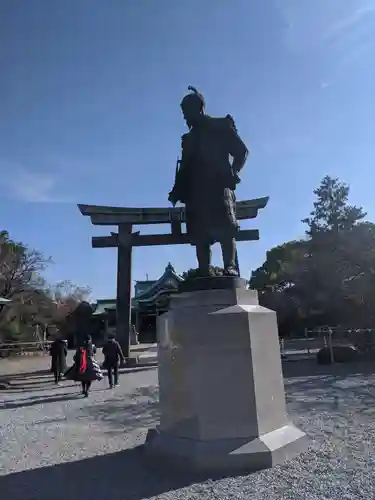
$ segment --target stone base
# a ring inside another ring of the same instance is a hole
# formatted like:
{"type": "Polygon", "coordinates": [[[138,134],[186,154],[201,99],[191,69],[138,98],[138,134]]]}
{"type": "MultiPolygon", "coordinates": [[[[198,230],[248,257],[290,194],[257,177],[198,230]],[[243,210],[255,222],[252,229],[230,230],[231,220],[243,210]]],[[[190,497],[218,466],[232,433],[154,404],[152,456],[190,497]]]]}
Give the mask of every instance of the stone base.
{"type": "Polygon", "coordinates": [[[154,429],[149,430],[144,447],[146,457],[160,459],[168,462],[168,465],[187,468],[193,471],[224,474],[241,473],[248,473],[263,469],[270,468],[293,458],[306,450],[307,442],[306,434],[291,424],[280,428],[249,441],[241,438],[231,439],[219,439],[202,441],[174,436],[168,433],[154,429]]]}
{"type": "Polygon", "coordinates": [[[179,286],[179,293],[187,292],[207,290],[227,290],[246,289],[247,284],[247,280],[243,278],[236,276],[210,276],[206,277],[200,277],[189,279],[180,283],[179,286]]]}
{"type": "Polygon", "coordinates": [[[208,473],[212,477],[218,474],[235,475],[271,467],[294,457],[306,449],[307,439],[304,433],[291,424],[287,414],[282,371],[276,313],[259,305],[257,292],[239,286],[229,287],[228,283],[235,285],[237,281],[232,278],[214,278],[214,282],[224,287],[198,290],[177,294],[172,298],[169,311],[157,319],[160,424],[157,430],[149,431],[145,446],[146,456],[155,457],[154,464],[169,462],[171,466],[180,464],[184,468],[208,473]]]}

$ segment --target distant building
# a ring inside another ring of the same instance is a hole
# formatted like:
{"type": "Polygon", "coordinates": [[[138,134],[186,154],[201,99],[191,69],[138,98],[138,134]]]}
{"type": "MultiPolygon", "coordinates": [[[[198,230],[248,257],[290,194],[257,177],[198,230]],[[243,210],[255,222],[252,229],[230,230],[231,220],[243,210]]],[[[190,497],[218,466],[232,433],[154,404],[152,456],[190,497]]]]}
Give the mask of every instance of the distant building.
{"type": "MultiPolygon", "coordinates": [[[[154,342],[156,339],[156,317],[168,310],[171,295],[177,292],[179,284],[184,279],[176,273],[174,268],[169,262],[162,276],[157,280],[136,281],[134,295],[132,299],[131,322],[135,326],[138,333],[140,342],[154,342]]],[[[103,335],[103,337],[106,331],[116,330],[116,299],[102,299],[97,301],[93,316],[101,325],[100,329],[103,335]]]]}

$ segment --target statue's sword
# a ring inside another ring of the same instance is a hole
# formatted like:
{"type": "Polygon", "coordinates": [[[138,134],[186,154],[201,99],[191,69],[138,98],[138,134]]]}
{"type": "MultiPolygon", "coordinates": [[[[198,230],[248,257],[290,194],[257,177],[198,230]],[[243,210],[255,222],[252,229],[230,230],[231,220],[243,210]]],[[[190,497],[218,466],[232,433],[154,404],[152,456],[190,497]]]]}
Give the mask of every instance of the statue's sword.
{"type": "MultiPolygon", "coordinates": [[[[176,214],[175,212],[171,210],[170,213],[170,217],[172,225],[172,233],[177,232],[175,233],[181,234],[181,214],[179,213],[176,214]]],[[[181,161],[178,156],[177,159],[175,171],[175,177],[174,188],[176,187],[177,179],[181,161]]],[[[173,208],[175,208],[176,203],[177,202],[171,201],[173,208]]]]}
{"type": "Polygon", "coordinates": [[[180,165],[181,163],[181,161],[178,156],[177,158],[175,172],[175,185],[176,183],[178,174],[180,165]]]}
{"type": "MultiPolygon", "coordinates": [[[[177,180],[179,169],[181,162],[181,161],[178,156],[177,158],[175,170],[175,174],[174,187],[176,186],[177,180]]],[[[175,207],[176,203],[174,203],[172,202],[173,207],[175,207]]]]}

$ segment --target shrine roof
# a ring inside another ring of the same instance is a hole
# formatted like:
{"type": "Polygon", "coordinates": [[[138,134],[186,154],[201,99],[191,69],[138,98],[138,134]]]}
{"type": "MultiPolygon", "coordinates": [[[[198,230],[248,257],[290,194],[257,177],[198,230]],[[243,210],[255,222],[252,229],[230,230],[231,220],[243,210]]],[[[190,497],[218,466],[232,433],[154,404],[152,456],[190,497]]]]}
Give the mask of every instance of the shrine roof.
{"type": "Polygon", "coordinates": [[[135,297],[143,293],[148,290],[152,287],[157,283],[157,280],[145,280],[143,281],[136,281],[135,290],[135,297]]]}
{"type": "Polygon", "coordinates": [[[183,278],[177,274],[173,266],[169,263],[166,268],[162,276],[149,287],[142,292],[138,293],[134,298],[134,303],[139,303],[154,302],[159,295],[166,292],[170,291],[174,291],[178,289],[178,284],[183,281],[183,278]]]}
{"type": "Polygon", "coordinates": [[[102,300],[97,300],[96,307],[95,311],[94,311],[93,315],[96,316],[106,313],[108,309],[115,309],[116,307],[116,299],[100,299],[102,300]]]}
{"type": "Polygon", "coordinates": [[[155,292],[156,293],[147,298],[142,300],[136,301],[135,302],[134,306],[137,306],[143,308],[152,308],[160,302],[164,300],[165,297],[169,297],[173,294],[177,293],[177,285],[174,289],[174,287],[170,287],[167,289],[161,289],[155,292]]]}

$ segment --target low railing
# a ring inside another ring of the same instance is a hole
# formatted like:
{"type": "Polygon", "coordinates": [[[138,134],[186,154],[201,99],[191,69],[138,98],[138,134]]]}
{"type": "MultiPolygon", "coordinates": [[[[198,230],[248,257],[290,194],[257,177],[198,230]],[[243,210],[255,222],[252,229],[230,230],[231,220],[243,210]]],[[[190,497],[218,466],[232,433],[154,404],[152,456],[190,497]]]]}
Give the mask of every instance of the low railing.
{"type": "Polygon", "coordinates": [[[48,354],[52,341],[33,341],[31,342],[0,342],[0,358],[6,358],[14,356],[34,355],[39,354],[48,354]]]}

